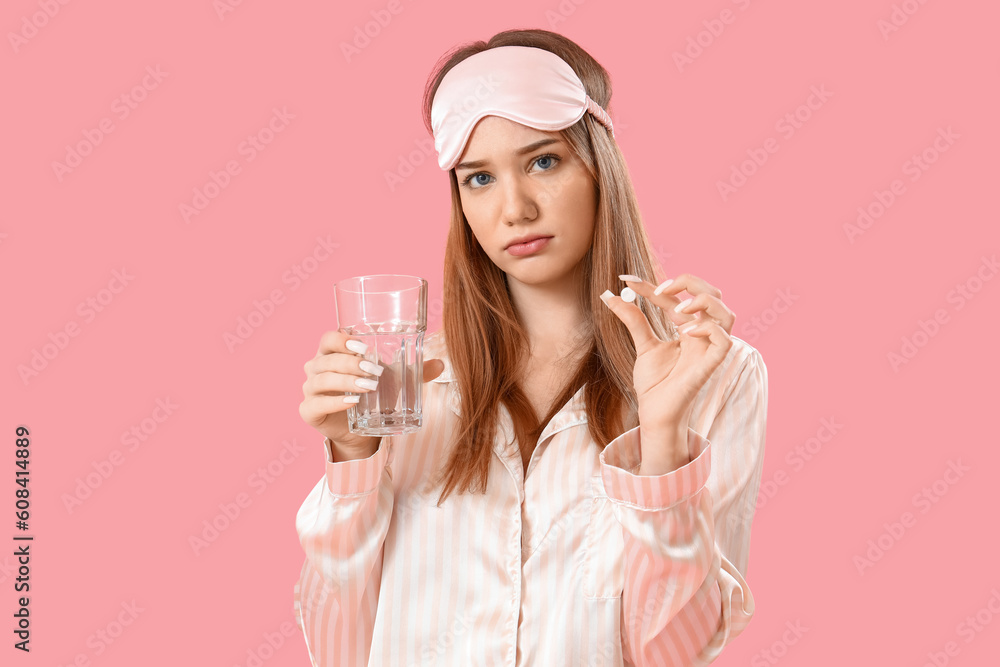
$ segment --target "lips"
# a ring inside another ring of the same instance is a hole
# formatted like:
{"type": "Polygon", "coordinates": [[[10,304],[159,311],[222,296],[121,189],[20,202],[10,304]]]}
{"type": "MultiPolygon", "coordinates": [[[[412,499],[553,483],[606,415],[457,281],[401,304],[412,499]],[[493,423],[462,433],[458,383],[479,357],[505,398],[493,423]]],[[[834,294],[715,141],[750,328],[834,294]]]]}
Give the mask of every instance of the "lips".
{"type": "Polygon", "coordinates": [[[508,249],[515,245],[525,244],[538,239],[547,238],[551,238],[551,236],[545,235],[539,235],[535,234],[537,235],[532,235],[521,237],[512,241],[506,248],[508,249]]]}
{"type": "Polygon", "coordinates": [[[510,255],[521,257],[531,255],[536,253],[545,248],[552,237],[540,236],[535,236],[533,239],[525,242],[511,244],[505,249],[510,255]]]}

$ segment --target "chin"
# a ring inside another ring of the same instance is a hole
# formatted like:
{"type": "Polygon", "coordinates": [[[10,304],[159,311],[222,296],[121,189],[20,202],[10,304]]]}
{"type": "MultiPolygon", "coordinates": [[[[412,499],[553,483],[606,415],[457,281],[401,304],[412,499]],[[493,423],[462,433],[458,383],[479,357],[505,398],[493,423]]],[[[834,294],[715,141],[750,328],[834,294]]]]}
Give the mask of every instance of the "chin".
{"type": "Polygon", "coordinates": [[[534,270],[523,270],[507,271],[508,278],[512,278],[523,284],[537,286],[560,282],[570,277],[571,271],[562,267],[542,266],[534,267],[534,270]]]}

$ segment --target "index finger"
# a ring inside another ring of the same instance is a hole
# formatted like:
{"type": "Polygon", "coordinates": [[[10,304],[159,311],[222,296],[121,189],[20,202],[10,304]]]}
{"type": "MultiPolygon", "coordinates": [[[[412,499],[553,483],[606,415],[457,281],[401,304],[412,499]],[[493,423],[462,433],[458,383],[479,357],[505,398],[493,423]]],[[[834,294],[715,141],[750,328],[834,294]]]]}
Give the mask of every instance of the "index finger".
{"type": "Polygon", "coordinates": [[[321,337],[320,343],[317,354],[322,355],[331,353],[364,354],[367,350],[367,344],[362,341],[359,337],[350,335],[341,331],[327,331],[321,337]]]}
{"type": "Polygon", "coordinates": [[[624,324],[632,337],[636,348],[637,354],[641,355],[649,348],[660,341],[652,328],[646,315],[639,307],[632,303],[624,301],[621,297],[608,290],[600,295],[601,299],[624,324]]]}
{"type": "Polygon", "coordinates": [[[663,293],[674,295],[684,290],[693,295],[703,294],[708,294],[720,299],[722,295],[720,290],[706,281],[698,277],[688,273],[683,273],[672,279],[665,281],[658,286],[654,291],[654,295],[658,295],[663,293]]]}

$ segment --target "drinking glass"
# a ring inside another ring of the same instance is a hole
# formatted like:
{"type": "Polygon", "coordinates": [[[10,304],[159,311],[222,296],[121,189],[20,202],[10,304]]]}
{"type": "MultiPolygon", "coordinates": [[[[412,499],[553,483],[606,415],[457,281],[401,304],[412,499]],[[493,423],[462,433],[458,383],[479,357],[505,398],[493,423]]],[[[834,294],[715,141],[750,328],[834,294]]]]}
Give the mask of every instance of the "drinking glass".
{"type": "Polygon", "coordinates": [[[350,432],[372,436],[396,435],[417,430],[422,426],[421,394],[423,362],[423,339],[426,331],[427,281],[419,277],[406,275],[378,274],[343,279],[335,284],[335,302],[339,330],[359,339],[368,345],[364,358],[384,368],[376,389],[368,392],[346,392],[347,395],[360,395],[359,402],[349,407],[347,413],[350,432]]]}

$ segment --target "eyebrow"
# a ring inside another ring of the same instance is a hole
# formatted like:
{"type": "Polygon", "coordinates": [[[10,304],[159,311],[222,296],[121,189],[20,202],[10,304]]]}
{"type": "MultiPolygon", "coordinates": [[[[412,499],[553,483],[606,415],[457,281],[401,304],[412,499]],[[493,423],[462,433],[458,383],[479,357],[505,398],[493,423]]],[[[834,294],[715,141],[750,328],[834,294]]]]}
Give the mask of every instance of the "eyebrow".
{"type": "MultiPolygon", "coordinates": [[[[560,140],[552,138],[546,138],[523,147],[514,152],[518,155],[524,155],[544,146],[554,143],[561,143],[560,140]]],[[[455,166],[455,170],[475,168],[481,167],[490,163],[486,160],[479,160],[477,161],[469,161],[460,163],[455,166]]]]}

